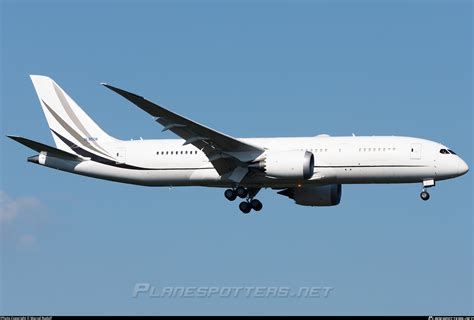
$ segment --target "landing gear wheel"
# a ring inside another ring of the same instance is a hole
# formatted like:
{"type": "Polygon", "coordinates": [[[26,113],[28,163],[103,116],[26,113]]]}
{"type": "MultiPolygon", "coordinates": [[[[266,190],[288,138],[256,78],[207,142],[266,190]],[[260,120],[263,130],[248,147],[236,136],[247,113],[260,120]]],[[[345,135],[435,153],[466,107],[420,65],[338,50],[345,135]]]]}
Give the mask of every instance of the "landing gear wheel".
{"type": "Polygon", "coordinates": [[[420,194],[421,199],[425,201],[426,201],[430,198],[430,194],[426,191],[422,191],[420,194]]]}
{"type": "Polygon", "coordinates": [[[244,214],[248,214],[251,210],[252,208],[250,203],[246,201],[244,201],[239,204],[239,208],[244,214]]]}
{"type": "Polygon", "coordinates": [[[254,209],[255,211],[259,211],[263,208],[263,204],[259,201],[260,200],[254,199],[252,200],[251,200],[250,204],[253,210],[254,209]]]}
{"type": "Polygon", "coordinates": [[[226,199],[230,201],[234,201],[236,199],[237,195],[237,193],[232,189],[227,189],[226,191],[225,189],[224,195],[226,199]]]}
{"type": "Polygon", "coordinates": [[[237,195],[241,198],[246,198],[248,194],[248,193],[247,189],[246,189],[242,187],[238,187],[236,190],[237,195]]]}

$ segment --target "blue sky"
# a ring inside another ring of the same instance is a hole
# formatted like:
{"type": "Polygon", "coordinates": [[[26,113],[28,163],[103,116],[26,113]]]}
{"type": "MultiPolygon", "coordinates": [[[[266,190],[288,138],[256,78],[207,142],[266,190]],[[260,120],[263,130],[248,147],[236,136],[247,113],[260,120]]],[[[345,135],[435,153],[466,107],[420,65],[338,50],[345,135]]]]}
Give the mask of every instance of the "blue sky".
{"type": "Polygon", "coordinates": [[[208,1],[1,1],[1,160],[0,195],[1,213],[0,314],[275,314],[473,314],[472,172],[432,188],[429,202],[419,200],[420,185],[376,185],[344,186],[341,205],[329,208],[302,207],[268,189],[260,194],[265,209],[259,214],[244,215],[222,196],[223,190],[200,188],[150,188],[125,185],[67,174],[27,163],[25,158],[35,153],[5,138],[5,134],[18,134],[51,144],[52,139],[28,74],[51,75],[106,131],[118,138],[171,138],[148,115],[98,84],[104,81],[135,92],[206,125],[238,137],[336,135],[408,135],[442,142],[457,152],[472,168],[472,2],[468,1],[208,1]],[[327,298],[263,298],[251,297],[167,298],[131,297],[135,283],[148,283],[157,287],[265,286],[290,288],[327,286],[333,288],[327,298]]]}

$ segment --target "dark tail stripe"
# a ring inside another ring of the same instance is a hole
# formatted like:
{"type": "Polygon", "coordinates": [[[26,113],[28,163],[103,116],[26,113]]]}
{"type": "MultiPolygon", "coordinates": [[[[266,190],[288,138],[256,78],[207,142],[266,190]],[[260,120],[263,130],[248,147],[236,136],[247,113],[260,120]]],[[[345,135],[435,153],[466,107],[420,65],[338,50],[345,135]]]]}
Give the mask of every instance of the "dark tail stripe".
{"type": "Polygon", "coordinates": [[[112,160],[110,160],[95,154],[83,149],[67,139],[52,129],[50,130],[56,135],[75,152],[81,156],[91,158],[91,160],[97,162],[108,165],[116,167],[131,169],[140,170],[149,170],[151,169],[127,165],[128,164],[119,164],[112,160]]]}
{"type": "Polygon", "coordinates": [[[186,168],[148,168],[140,167],[124,164],[120,164],[115,162],[115,161],[104,158],[83,149],[67,139],[52,129],[50,130],[56,135],[66,144],[78,154],[84,157],[92,158],[90,159],[96,162],[115,167],[136,170],[159,170],[163,171],[178,170],[193,170],[214,169],[214,167],[208,167],[186,168]]]}

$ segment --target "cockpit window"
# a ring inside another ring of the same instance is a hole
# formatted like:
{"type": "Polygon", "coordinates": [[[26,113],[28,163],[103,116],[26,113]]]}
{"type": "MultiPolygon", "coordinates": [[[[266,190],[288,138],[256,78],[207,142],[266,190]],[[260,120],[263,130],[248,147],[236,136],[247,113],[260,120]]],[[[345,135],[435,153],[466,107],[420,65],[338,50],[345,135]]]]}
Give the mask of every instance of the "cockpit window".
{"type": "Polygon", "coordinates": [[[441,149],[440,152],[442,154],[449,154],[448,150],[446,149],[441,149]]]}
{"type": "Polygon", "coordinates": [[[449,149],[448,150],[451,154],[455,155],[457,154],[453,151],[449,149]]]}

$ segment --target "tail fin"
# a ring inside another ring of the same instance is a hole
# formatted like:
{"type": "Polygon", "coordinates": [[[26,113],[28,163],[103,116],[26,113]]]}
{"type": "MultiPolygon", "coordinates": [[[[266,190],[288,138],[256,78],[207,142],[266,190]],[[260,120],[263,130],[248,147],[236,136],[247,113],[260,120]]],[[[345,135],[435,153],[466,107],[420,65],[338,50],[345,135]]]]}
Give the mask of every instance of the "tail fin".
{"type": "Polygon", "coordinates": [[[96,155],[112,157],[107,147],[111,142],[118,141],[106,133],[78,106],[76,102],[49,77],[37,75],[30,75],[31,79],[33,83],[38,96],[56,145],[58,149],[79,154],[83,151],[91,152],[96,155]]]}

